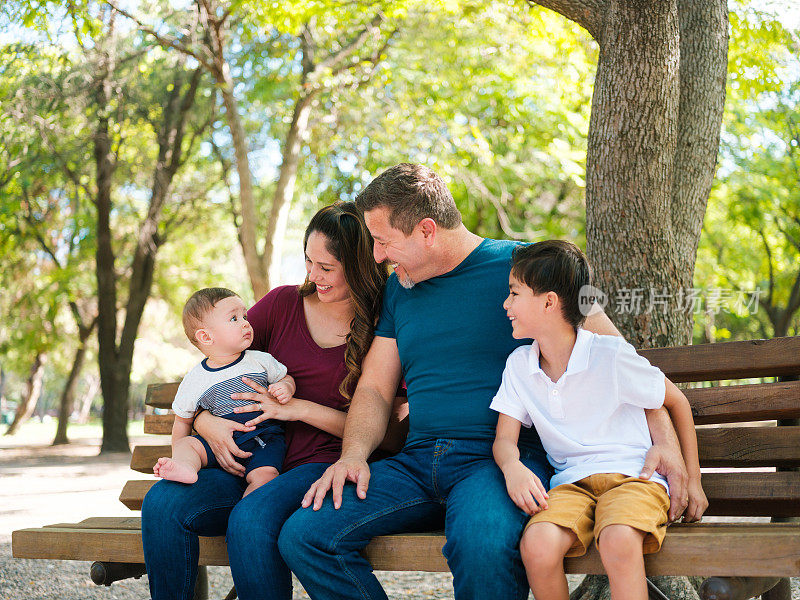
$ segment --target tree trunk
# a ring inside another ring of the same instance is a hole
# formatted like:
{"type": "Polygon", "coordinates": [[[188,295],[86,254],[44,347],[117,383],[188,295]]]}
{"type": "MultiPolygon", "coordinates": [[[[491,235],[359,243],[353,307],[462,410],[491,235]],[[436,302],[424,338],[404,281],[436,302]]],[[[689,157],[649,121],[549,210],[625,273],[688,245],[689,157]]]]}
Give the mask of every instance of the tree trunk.
{"type": "Polygon", "coordinates": [[[34,410],[41,393],[44,368],[46,361],[46,355],[43,353],[37,353],[31,367],[29,377],[26,383],[24,394],[16,411],[14,419],[6,431],[4,435],[11,435],[15,434],[19,427],[24,422],[30,417],[34,410]]]}
{"type": "Polygon", "coordinates": [[[672,311],[647,309],[651,290],[670,290],[680,281],[671,221],[671,183],[677,136],[679,44],[677,0],[649,3],[611,0],[600,40],[600,54],[593,96],[587,151],[587,254],[595,269],[596,285],[609,296],[608,315],[626,338],[637,347],[666,346],[673,339],[685,340],[685,320],[672,311]]]}
{"type": "MultiPolygon", "coordinates": [[[[691,0],[678,0],[680,35],[680,94],[679,98],[677,144],[672,182],[672,220],[680,280],[674,283],[684,290],[691,290],[699,240],[716,166],[724,107],[727,70],[728,26],[727,0],[710,0],[702,2],[691,0]]],[[[691,343],[693,316],[691,309],[682,312],[686,336],[676,336],[676,343],[691,343]]]]}
{"type": "MultiPolygon", "coordinates": [[[[182,145],[186,120],[194,103],[202,72],[200,67],[195,69],[186,88],[183,78],[185,57],[178,62],[173,84],[162,112],[162,124],[158,134],[159,153],[155,168],[148,212],[140,227],[137,244],[132,263],[125,313],[125,319],[119,344],[115,349],[114,385],[111,396],[107,396],[104,387],[103,440],[100,452],[129,451],[126,427],[128,422],[130,379],[133,355],[138,329],[152,286],[157,251],[164,240],[159,232],[159,224],[173,178],[182,163],[182,145]]],[[[101,361],[109,359],[100,354],[101,361]]]]}
{"type": "Polygon", "coordinates": [[[112,207],[111,189],[115,166],[110,135],[112,76],[115,66],[115,58],[110,40],[113,36],[115,12],[111,11],[105,44],[112,50],[99,46],[98,75],[94,99],[97,115],[97,124],[94,136],[94,149],[97,189],[95,203],[97,210],[97,231],[96,269],[98,300],[98,362],[103,400],[103,443],[100,451],[128,451],[126,394],[118,388],[119,353],[117,347],[117,280],[110,222],[112,207]]]}
{"type": "Polygon", "coordinates": [[[100,390],[100,381],[99,377],[92,376],[88,378],[88,388],[83,397],[76,422],[80,424],[84,424],[88,423],[92,404],[97,395],[100,390]]]}
{"type": "Polygon", "coordinates": [[[86,352],[85,341],[80,343],[76,351],[72,367],[62,392],[60,400],[57,431],[52,445],[68,444],[67,427],[73,408],[75,391],[78,379],[83,366],[86,352]]]}
{"type": "Polygon", "coordinates": [[[715,167],[724,100],[727,59],[727,12],[724,0],[699,3],[686,0],[643,2],[631,0],[545,0],[538,2],[580,23],[596,38],[601,48],[594,90],[587,153],[587,252],[594,265],[597,285],[608,295],[607,312],[620,330],[636,347],[653,347],[686,343],[690,340],[692,313],[679,305],[681,297],[691,287],[700,232],[715,167]]]}
{"type": "MultiPolygon", "coordinates": [[[[315,90],[300,97],[295,105],[292,121],[285,141],[278,181],[273,195],[269,221],[265,237],[264,257],[263,262],[268,276],[266,281],[267,291],[276,285],[279,279],[283,241],[288,221],[288,216],[294,194],[301,149],[308,127],[308,122],[313,102],[317,94],[315,90]]],[[[262,295],[257,294],[256,299],[262,295]]]]}

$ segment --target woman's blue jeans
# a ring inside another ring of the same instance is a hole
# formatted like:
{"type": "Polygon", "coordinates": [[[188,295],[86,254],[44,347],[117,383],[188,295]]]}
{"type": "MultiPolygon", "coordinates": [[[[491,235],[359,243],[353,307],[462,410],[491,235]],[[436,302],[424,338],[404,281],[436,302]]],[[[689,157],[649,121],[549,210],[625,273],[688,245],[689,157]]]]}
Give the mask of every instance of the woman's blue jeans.
{"type": "MultiPolygon", "coordinates": [[[[443,552],[454,577],[455,598],[459,600],[474,599],[521,600],[527,598],[528,587],[519,552],[519,541],[528,516],[509,499],[502,473],[492,459],[490,440],[439,440],[405,449],[396,456],[373,463],[366,499],[357,499],[354,484],[345,485],[341,508],[334,510],[329,493],[320,511],[300,509],[286,521],[279,538],[279,547],[284,558],[314,600],[382,600],[387,598],[369,563],[359,552],[374,536],[444,528],[447,540],[443,552]]],[[[552,473],[542,449],[532,452],[521,451],[521,459],[546,485],[552,473]]]]}
{"type": "Polygon", "coordinates": [[[290,600],[292,596],[291,573],[278,552],[277,541],[283,523],[299,506],[310,485],[322,475],[330,463],[309,463],[291,469],[242,499],[245,481],[217,468],[201,469],[197,483],[189,485],[163,480],[156,483],[145,497],[142,508],[142,538],[152,600],[188,600],[192,598],[198,569],[199,551],[198,536],[213,536],[226,535],[231,570],[240,600],[273,599],[290,600]]]}

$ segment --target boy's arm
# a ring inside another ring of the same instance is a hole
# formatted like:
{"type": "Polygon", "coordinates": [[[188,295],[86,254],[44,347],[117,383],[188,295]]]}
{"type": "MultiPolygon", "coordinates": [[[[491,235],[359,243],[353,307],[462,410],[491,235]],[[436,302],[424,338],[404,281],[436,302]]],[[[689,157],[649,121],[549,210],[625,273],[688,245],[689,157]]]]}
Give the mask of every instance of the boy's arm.
{"type": "Polygon", "coordinates": [[[664,406],[668,410],[674,424],[688,473],[688,505],[684,517],[685,522],[699,521],[708,504],[700,482],[701,480],[696,433],[690,406],[683,392],[665,376],[666,388],[664,406]]]}
{"type": "Polygon", "coordinates": [[[547,493],[542,483],[535,474],[528,469],[520,460],[518,443],[521,421],[500,412],[496,432],[496,436],[493,446],[493,453],[495,461],[503,473],[510,498],[520,509],[531,515],[547,508],[547,493]]]}
{"type": "Polygon", "coordinates": [[[194,418],[185,418],[175,415],[172,430],[171,441],[173,448],[176,442],[181,439],[190,435],[194,418]]]}

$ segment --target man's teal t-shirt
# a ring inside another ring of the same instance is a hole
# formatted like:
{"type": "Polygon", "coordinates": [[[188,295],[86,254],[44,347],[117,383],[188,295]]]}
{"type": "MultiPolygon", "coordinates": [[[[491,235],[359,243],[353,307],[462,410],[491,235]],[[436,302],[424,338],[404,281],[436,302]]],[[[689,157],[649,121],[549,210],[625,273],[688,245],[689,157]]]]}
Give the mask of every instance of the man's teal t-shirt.
{"type": "MultiPolygon", "coordinates": [[[[406,447],[440,438],[493,440],[498,416],[489,406],[500,384],[507,357],[516,348],[532,340],[514,340],[511,325],[502,306],[508,294],[508,279],[515,242],[485,239],[458,266],[446,274],[417,283],[410,289],[402,288],[394,274],[389,278],[384,295],[382,311],[376,330],[376,336],[396,339],[408,393],[410,424],[406,447]]],[[[535,429],[522,428],[519,445],[533,449],[542,448],[535,429]]]]}

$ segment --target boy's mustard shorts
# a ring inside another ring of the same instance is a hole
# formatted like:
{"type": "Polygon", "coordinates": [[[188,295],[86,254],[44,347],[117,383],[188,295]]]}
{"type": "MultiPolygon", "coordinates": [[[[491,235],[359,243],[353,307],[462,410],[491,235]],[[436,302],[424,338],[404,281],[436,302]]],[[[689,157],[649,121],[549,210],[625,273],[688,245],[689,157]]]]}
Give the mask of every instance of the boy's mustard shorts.
{"type": "Polygon", "coordinates": [[[613,524],[624,524],[646,533],[643,548],[643,554],[658,552],[666,533],[670,500],[665,488],[659,483],[619,474],[604,473],[590,476],[574,483],[557,486],[549,491],[548,508],[532,516],[525,529],[535,522],[550,522],[570,530],[576,534],[577,540],[567,553],[567,557],[581,556],[585,554],[593,538],[598,538],[603,528],[613,524]]]}

